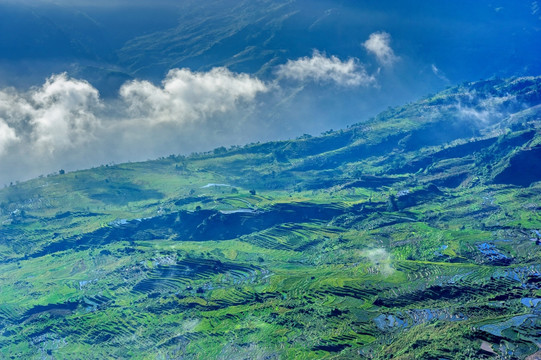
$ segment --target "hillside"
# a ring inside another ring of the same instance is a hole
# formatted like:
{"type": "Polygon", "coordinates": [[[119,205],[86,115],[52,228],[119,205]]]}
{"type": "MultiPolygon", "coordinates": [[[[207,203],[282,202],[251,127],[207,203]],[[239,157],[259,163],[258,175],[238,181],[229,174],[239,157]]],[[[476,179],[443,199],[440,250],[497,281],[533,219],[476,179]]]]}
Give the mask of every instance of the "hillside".
{"type": "Polygon", "coordinates": [[[122,358],[151,359],[204,358],[239,359],[317,358],[432,359],[536,359],[540,356],[541,306],[541,76],[465,83],[407,105],[390,109],[370,120],[315,137],[305,135],[294,140],[236,146],[188,156],[172,156],[152,161],[103,166],[83,171],[54,174],[0,189],[0,357],[8,359],[122,358]]]}

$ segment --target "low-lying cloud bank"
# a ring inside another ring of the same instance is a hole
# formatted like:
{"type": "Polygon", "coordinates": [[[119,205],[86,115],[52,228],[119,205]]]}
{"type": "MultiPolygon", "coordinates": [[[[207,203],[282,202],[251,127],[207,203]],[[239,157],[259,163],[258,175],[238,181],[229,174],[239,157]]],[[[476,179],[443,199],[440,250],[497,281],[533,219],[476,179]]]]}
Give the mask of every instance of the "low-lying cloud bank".
{"type": "MultiPolygon", "coordinates": [[[[340,59],[315,50],[312,55],[289,61],[275,69],[276,78],[266,82],[250,74],[234,73],[221,66],[206,72],[195,72],[188,69],[172,69],[160,85],[138,80],[125,83],[114,100],[101,100],[98,90],[85,80],[71,78],[64,73],[51,76],[41,85],[22,92],[12,88],[0,89],[0,185],[64,169],[71,170],[99,165],[105,163],[144,160],[174,154],[208,150],[218,146],[244,143],[282,132],[287,123],[295,120],[295,107],[299,105],[299,97],[305,87],[339,87],[341,92],[377,86],[377,74],[369,74],[364,65],[356,58],[340,59]]],[[[333,92],[322,91],[326,96],[333,97],[333,92]]]]}
{"type": "Polygon", "coordinates": [[[227,126],[240,117],[239,112],[249,112],[258,94],[266,92],[270,89],[263,81],[246,74],[235,74],[224,68],[215,68],[208,72],[192,72],[186,69],[176,69],[169,72],[160,87],[145,81],[134,81],[124,84],[117,100],[103,103],[97,90],[85,81],[69,78],[66,74],[52,75],[43,85],[21,93],[13,89],[0,90],[0,150],[1,180],[5,181],[34,176],[64,167],[69,169],[91,166],[112,161],[138,160],[182,151],[192,147],[200,150],[195,141],[209,145],[216,140],[212,134],[212,128],[227,126]],[[175,142],[184,143],[188,146],[175,146],[175,142]]]}

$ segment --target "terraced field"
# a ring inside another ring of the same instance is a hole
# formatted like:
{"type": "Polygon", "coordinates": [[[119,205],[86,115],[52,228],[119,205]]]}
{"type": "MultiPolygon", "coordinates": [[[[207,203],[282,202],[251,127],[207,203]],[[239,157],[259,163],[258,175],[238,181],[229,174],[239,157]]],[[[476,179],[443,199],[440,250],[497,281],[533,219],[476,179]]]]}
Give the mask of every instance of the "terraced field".
{"type": "Polygon", "coordinates": [[[539,170],[541,78],[522,78],[463,84],[404,107],[392,109],[367,122],[317,137],[237,147],[224,151],[170,157],[148,162],[116,165],[45,177],[3,188],[0,199],[0,357],[8,359],[93,359],[116,358],[157,359],[313,359],[317,358],[428,359],[539,359],[541,343],[541,174],[539,170]],[[473,110],[499,114],[489,123],[480,124],[459,114],[458,107],[467,97],[473,110]]]}

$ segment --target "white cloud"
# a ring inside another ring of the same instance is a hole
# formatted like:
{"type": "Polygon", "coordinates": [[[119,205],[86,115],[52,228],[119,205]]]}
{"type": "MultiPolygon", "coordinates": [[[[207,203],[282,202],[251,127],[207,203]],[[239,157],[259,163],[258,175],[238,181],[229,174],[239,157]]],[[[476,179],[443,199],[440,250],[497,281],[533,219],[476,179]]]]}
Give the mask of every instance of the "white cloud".
{"type": "Polygon", "coordinates": [[[389,33],[383,32],[376,32],[371,34],[370,34],[369,38],[363,44],[366,50],[376,56],[377,61],[384,66],[390,66],[394,64],[399,58],[394,53],[394,52],[390,46],[391,37],[389,33]]]}
{"type": "Polygon", "coordinates": [[[3,143],[10,138],[12,143],[15,139],[21,140],[28,150],[51,156],[59,149],[72,148],[86,142],[99,122],[95,115],[96,110],[101,106],[97,90],[88,83],[84,81],[69,79],[65,73],[50,77],[42,87],[32,89],[26,93],[18,93],[11,89],[0,91],[0,119],[4,120],[5,125],[2,130],[3,143]]]}
{"type": "Polygon", "coordinates": [[[156,123],[161,122],[169,122],[182,123],[205,119],[221,113],[226,113],[234,110],[242,102],[251,102],[257,94],[268,90],[267,86],[260,80],[245,74],[235,74],[224,68],[215,68],[207,72],[193,72],[187,69],[175,69],[170,71],[160,88],[147,81],[133,81],[124,85],[120,91],[121,97],[128,107],[130,115],[156,123]]]}
{"type": "Polygon", "coordinates": [[[315,49],[311,57],[303,57],[296,60],[290,60],[285,64],[279,66],[277,72],[277,76],[298,81],[333,82],[342,86],[349,86],[370,85],[375,83],[375,77],[368,74],[364,68],[357,59],[350,58],[346,61],[342,61],[335,56],[328,57],[315,49]]]}
{"type": "Polygon", "coordinates": [[[85,81],[70,79],[65,74],[51,76],[43,86],[35,91],[31,96],[34,106],[32,115],[35,135],[35,146],[40,150],[51,154],[60,149],[69,149],[90,141],[100,123],[96,115],[102,105],[99,99],[98,91],[85,81]]]}
{"type": "Polygon", "coordinates": [[[17,140],[17,137],[15,133],[14,129],[10,128],[7,124],[0,119],[0,155],[6,151],[7,147],[17,140]]]}

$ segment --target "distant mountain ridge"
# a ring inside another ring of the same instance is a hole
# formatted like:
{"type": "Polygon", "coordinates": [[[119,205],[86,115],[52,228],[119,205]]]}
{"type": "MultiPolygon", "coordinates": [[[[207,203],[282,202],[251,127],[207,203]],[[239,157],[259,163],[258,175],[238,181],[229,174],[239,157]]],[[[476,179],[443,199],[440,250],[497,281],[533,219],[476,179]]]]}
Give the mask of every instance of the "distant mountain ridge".
{"type": "MultiPolygon", "coordinates": [[[[409,77],[412,70],[419,76],[426,71],[418,67],[430,65],[429,61],[446,70],[451,81],[495,74],[506,76],[518,73],[519,65],[533,73],[539,70],[535,65],[538,58],[536,30],[538,22],[527,3],[506,4],[505,10],[497,11],[494,4],[459,1],[452,5],[427,1],[421,6],[390,0],[375,4],[350,1],[263,0],[249,1],[214,0],[205,2],[187,1],[180,2],[172,1],[104,4],[100,2],[93,4],[81,0],[76,2],[54,1],[35,1],[7,2],[0,4],[0,23],[3,31],[15,35],[0,38],[0,64],[12,66],[22,62],[27,63],[27,70],[39,75],[39,81],[53,72],[70,71],[70,75],[84,77],[86,66],[100,69],[104,78],[110,71],[122,72],[125,76],[150,79],[158,83],[171,68],[188,67],[194,70],[207,70],[214,66],[226,66],[237,72],[245,72],[268,76],[275,65],[303,56],[308,56],[314,48],[343,58],[357,57],[365,62],[368,58],[362,44],[371,32],[386,31],[393,35],[405,63],[403,76],[409,77]],[[468,26],[452,29],[460,34],[456,39],[448,33],[455,22],[468,22],[474,19],[487,24],[476,31],[468,26]],[[504,46],[500,53],[488,62],[474,37],[479,35],[487,49],[504,46]],[[427,31],[431,18],[439,18],[442,24],[427,31]],[[529,15],[522,18],[523,28],[518,28],[513,20],[519,14],[529,15]],[[420,49],[429,60],[415,59],[420,49]],[[408,18],[417,19],[416,27],[411,27],[408,18]],[[467,38],[472,44],[460,42],[458,38],[467,38]],[[449,46],[455,47],[454,53],[446,51],[449,46]],[[509,69],[509,64],[516,64],[516,69],[509,69]],[[466,14],[463,10],[466,5],[470,11],[466,14]],[[41,69],[45,62],[49,70],[41,69]]],[[[108,94],[113,94],[110,87],[88,75],[88,80],[108,94]]]]}

